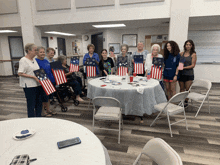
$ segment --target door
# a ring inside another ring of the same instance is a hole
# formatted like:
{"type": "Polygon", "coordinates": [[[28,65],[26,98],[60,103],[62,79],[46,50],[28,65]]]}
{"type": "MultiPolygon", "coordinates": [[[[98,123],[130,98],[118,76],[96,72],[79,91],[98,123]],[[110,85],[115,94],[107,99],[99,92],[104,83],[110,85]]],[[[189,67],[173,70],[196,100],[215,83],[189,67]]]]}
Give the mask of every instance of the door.
{"type": "Polygon", "coordinates": [[[58,47],[58,55],[66,55],[66,51],[65,38],[57,38],[57,41],[58,45],[57,43],[58,47]]]}
{"type": "Polygon", "coordinates": [[[9,45],[11,59],[11,63],[12,67],[13,75],[16,75],[17,73],[18,68],[19,66],[19,62],[20,58],[21,58],[25,55],[24,52],[23,41],[21,36],[10,36],[8,37],[9,45]]]}
{"type": "Polygon", "coordinates": [[[103,33],[98,33],[100,34],[95,34],[91,36],[91,42],[95,47],[95,51],[94,52],[98,54],[100,59],[101,55],[101,52],[103,48],[103,33]]]}

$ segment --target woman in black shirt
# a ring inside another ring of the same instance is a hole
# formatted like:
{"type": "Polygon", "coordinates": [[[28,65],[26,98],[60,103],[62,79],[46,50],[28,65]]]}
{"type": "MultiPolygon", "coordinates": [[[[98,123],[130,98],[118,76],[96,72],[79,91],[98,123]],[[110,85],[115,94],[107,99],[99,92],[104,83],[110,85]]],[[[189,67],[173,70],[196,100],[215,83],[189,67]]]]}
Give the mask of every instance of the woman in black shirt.
{"type": "Polygon", "coordinates": [[[112,58],[108,57],[107,56],[107,50],[105,49],[104,48],[101,52],[101,59],[99,63],[100,72],[101,70],[102,72],[102,76],[104,76],[111,75],[113,71],[114,64],[112,58]]]}

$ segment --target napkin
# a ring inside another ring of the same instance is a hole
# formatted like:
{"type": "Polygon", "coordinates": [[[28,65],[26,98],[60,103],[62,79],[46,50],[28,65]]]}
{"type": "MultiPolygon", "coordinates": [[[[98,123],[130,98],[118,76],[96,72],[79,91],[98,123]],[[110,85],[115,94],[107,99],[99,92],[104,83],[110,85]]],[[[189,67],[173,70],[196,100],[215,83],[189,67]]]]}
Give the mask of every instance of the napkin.
{"type": "Polygon", "coordinates": [[[144,92],[144,87],[137,87],[137,92],[141,94],[145,93],[144,92]]]}

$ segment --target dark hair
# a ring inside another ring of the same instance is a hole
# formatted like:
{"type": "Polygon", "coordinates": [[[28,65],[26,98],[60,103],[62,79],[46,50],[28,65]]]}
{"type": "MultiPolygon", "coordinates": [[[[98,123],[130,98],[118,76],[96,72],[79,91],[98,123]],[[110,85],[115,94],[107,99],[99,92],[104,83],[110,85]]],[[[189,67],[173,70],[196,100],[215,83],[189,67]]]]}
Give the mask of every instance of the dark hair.
{"type": "MultiPolygon", "coordinates": [[[[106,51],[107,54],[107,50],[106,49],[102,49],[101,54],[102,54],[104,50],[105,51],[106,51]]],[[[103,64],[104,62],[102,55],[101,55],[101,60],[103,64]]]]}
{"type": "Polygon", "coordinates": [[[168,49],[167,48],[167,47],[168,42],[171,46],[171,54],[174,54],[172,55],[177,56],[179,54],[180,50],[178,44],[174,41],[169,41],[165,44],[164,49],[164,58],[167,59],[168,59],[169,53],[168,49]]]}
{"type": "Polygon", "coordinates": [[[191,54],[196,53],[195,50],[195,46],[193,41],[191,40],[187,40],[184,44],[183,48],[184,46],[184,53],[186,50],[186,44],[189,42],[192,46],[190,51],[190,55],[193,55],[191,54]]]}

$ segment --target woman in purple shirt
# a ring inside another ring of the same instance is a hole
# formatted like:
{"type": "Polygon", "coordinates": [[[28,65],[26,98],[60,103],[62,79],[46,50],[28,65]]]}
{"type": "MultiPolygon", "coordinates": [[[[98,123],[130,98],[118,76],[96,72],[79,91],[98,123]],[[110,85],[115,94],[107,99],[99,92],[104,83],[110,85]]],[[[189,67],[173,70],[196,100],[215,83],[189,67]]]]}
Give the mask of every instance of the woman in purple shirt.
{"type": "Polygon", "coordinates": [[[96,62],[96,74],[98,77],[99,73],[98,66],[99,66],[99,62],[100,60],[99,59],[99,55],[96,53],[94,53],[95,47],[93,44],[89,44],[87,47],[88,53],[86,53],[83,59],[83,65],[85,65],[86,59],[89,58],[95,58],[96,62]]]}
{"type": "Polygon", "coordinates": [[[178,73],[178,67],[180,59],[180,56],[179,51],[180,53],[179,47],[175,41],[169,41],[165,44],[164,49],[164,65],[165,63],[163,74],[164,81],[165,83],[167,96],[168,100],[173,96],[176,94],[176,85],[178,73]]]}

